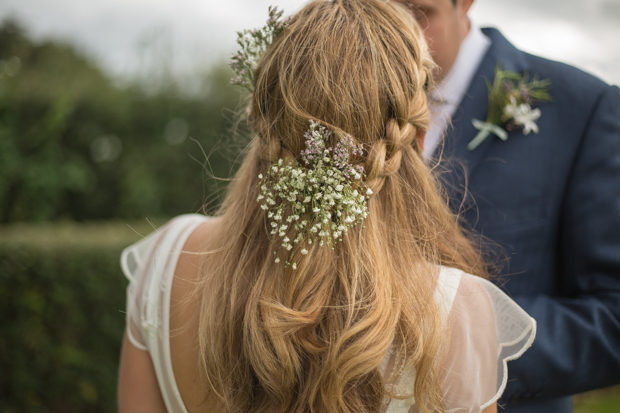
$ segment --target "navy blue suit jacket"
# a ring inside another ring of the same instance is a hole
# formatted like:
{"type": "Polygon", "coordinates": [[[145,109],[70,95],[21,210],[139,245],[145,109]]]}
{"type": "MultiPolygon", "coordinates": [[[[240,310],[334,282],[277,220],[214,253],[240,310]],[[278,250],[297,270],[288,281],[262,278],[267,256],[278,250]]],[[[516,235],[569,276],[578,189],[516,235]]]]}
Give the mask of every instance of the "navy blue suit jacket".
{"type": "Polygon", "coordinates": [[[500,246],[508,256],[502,279],[504,288],[538,323],[537,337],[532,347],[519,359],[509,363],[509,383],[500,404],[505,404],[508,412],[547,412],[560,413],[573,411],[569,395],[620,383],[620,89],[572,67],[524,53],[513,46],[496,29],[483,29],[492,43],[466,95],[452,120],[453,124],[446,136],[440,176],[452,198],[453,208],[461,212],[467,223],[500,246]],[[498,61],[506,69],[551,80],[553,102],[538,105],[542,113],[538,123],[540,133],[525,135],[520,131],[511,132],[506,142],[492,135],[474,151],[465,148],[477,132],[471,123],[472,119],[486,120],[489,95],[484,80],[492,81],[498,61]],[[461,203],[465,186],[468,198],[461,203]]]}

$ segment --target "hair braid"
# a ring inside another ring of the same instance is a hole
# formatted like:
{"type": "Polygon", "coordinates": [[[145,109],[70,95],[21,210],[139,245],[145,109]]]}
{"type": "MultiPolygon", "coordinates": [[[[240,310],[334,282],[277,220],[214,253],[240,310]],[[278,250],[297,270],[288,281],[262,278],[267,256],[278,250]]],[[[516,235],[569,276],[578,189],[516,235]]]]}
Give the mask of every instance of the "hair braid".
{"type": "Polygon", "coordinates": [[[402,150],[410,147],[414,144],[417,133],[417,128],[412,124],[408,122],[399,123],[397,119],[392,118],[387,121],[385,129],[385,138],[377,141],[373,144],[369,150],[365,168],[366,174],[366,185],[376,194],[383,186],[386,177],[396,174],[400,168],[402,157],[402,150]]]}

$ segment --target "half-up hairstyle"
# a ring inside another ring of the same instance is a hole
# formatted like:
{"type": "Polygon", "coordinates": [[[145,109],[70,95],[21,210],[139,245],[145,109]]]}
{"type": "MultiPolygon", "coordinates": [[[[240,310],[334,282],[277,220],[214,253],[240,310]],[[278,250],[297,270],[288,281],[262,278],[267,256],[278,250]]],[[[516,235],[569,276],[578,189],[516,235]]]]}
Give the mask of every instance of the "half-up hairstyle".
{"type": "Polygon", "coordinates": [[[417,380],[406,396],[414,395],[418,411],[444,411],[440,382],[445,326],[433,297],[440,264],[482,275],[486,271],[480,257],[459,228],[421,156],[419,138],[425,134],[429,121],[427,94],[433,67],[421,30],[404,7],[384,0],[315,0],[291,18],[288,26],[261,58],[256,73],[256,84],[248,114],[255,136],[220,210],[221,225],[217,235],[218,253],[208,258],[202,283],[199,346],[204,373],[211,392],[228,412],[378,412],[384,409],[387,396],[400,397],[389,390],[406,369],[415,369],[417,380]],[[374,192],[368,202],[369,215],[361,225],[353,226],[334,248],[306,245],[306,256],[293,248],[297,269],[273,262],[282,240],[271,235],[266,212],[258,205],[258,177],[280,158],[300,160],[310,119],[330,129],[334,142],[348,134],[365,149],[350,162],[364,166],[363,184],[374,192]],[[382,368],[382,361],[390,360],[388,369],[382,368]]]}

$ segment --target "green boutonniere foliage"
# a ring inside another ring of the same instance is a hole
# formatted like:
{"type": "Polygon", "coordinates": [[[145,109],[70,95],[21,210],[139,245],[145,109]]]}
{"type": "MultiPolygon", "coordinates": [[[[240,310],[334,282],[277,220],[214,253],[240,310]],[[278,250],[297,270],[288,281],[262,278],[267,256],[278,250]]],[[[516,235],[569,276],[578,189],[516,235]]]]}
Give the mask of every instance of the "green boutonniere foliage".
{"type": "Polygon", "coordinates": [[[536,121],[541,115],[540,109],[532,109],[539,103],[553,100],[548,92],[551,87],[551,81],[547,79],[542,80],[535,76],[530,80],[528,72],[521,74],[500,68],[502,64],[498,64],[493,82],[487,81],[489,108],[485,122],[473,118],[472,122],[479,131],[475,138],[468,144],[467,148],[472,151],[485,140],[490,134],[494,134],[504,141],[508,138],[508,131],[513,131],[522,128],[526,136],[531,132],[538,133],[538,127],[536,121]]]}

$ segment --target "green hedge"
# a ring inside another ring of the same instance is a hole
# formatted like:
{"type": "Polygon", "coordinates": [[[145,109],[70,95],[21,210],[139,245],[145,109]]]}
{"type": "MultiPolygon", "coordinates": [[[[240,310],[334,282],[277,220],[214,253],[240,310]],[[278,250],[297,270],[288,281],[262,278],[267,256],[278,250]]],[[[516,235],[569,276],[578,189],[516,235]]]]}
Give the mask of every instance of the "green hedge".
{"type": "Polygon", "coordinates": [[[615,386],[607,388],[577,395],[574,398],[574,413],[616,413],[620,412],[620,386],[615,386]]]}
{"type": "MultiPolygon", "coordinates": [[[[56,412],[116,412],[116,391],[119,354],[125,319],[125,290],[127,283],[119,267],[119,256],[124,247],[141,238],[125,224],[103,224],[95,225],[55,224],[37,227],[21,225],[0,228],[0,411],[5,413],[56,412]]],[[[153,229],[142,223],[136,231],[145,235],[153,229]]]]}

